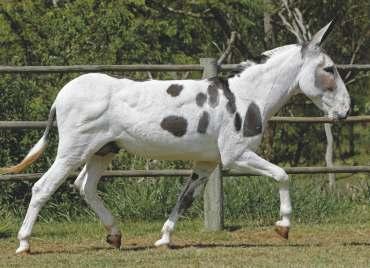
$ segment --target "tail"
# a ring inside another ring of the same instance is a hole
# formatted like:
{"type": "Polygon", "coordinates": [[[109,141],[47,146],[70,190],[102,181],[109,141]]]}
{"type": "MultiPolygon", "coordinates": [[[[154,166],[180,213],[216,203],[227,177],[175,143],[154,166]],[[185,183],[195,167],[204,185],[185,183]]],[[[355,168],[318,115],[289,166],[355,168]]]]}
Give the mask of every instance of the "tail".
{"type": "Polygon", "coordinates": [[[46,129],[45,130],[43,135],[39,141],[34,145],[25,158],[18,164],[13,166],[2,168],[0,168],[0,174],[14,173],[18,173],[22,171],[30,165],[40,157],[46,148],[48,143],[48,136],[54,120],[56,111],[55,104],[53,104],[49,113],[49,115],[46,129]]]}

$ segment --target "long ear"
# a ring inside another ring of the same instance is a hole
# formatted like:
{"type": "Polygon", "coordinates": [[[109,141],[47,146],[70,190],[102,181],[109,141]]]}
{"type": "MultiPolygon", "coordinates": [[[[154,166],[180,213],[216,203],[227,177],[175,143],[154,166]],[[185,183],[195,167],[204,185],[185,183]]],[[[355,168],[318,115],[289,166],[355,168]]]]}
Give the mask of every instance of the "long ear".
{"type": "Polygon", "coordinates": [[[325,40],[329,33],[333,30],[335,23],[335,19],[334,19],[330,22],[316,33],[311,40],[309,44],[310,47],[321,46],[322,44],[325,40]]]}

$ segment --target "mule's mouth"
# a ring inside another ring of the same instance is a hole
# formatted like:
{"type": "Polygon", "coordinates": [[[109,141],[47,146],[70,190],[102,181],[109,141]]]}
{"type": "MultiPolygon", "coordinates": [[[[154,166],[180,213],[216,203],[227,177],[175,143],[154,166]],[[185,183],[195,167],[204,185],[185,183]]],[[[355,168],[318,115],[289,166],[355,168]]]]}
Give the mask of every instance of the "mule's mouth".
{"type": "Polygon", "coordinates": [[[334,121],[338,121],[340,120],[339,115],[337,112],[333,111],[329,111],[327,114],[327,116],[330,120],[334,121]]]}
{"type": "Polygon", "coordinates": [[[342,112],[344,113],[334,111],[330,111],[328,114],[328,118],[334,121],[345,120],[348,116],[350,112],[350,110],[346,111],[348,112],[342,112]]]}

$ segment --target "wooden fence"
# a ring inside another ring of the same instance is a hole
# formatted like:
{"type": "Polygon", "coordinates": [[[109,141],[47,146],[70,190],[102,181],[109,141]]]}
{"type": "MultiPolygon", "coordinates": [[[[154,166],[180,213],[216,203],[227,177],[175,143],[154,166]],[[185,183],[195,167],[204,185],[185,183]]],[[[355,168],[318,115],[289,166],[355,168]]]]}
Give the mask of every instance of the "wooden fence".
{"type": "MultiPolygon", "coordinates": [[[[83,65],[61,66],[0,66],[0,73],[71,73],[77,72],[81,73],[92,72],[112,72],[155,71],[159,72],[170,71],[204,71],[204,65],[200,64],[177,65],[173,64],[164,64],[160,65],[146,64],[137,64],[135,65],[83,65]]],[[[346,65],[336,65],[337,69],[350,70],[370,70],[370,64],[350,64],[346,65]]],[[[216,68],[220,71],[233,71],[237,70],[240,65],[236,64],[223,64],[216,68]]]]}
{"type": "MultiPolygon", "coordinates": [[[[203,78],[207,78],[217,76],[220,71],[232,71],[238,69],[239,65],[235,64],[225,64],[218,66],[215,58],[204,58],[200,60],[200,64],[182,65],[86,65],[64,66],[0,66],[0,73],[35,73],[40,74],[44,73],[99,72],[112,72],[151,71],[203,71],[203,78]]],[[[204,197],[205,229],[210,230],[219,230],[223,228],[223,201],[222,176],[247,176],[252,174],[228,171],[223,171],[219,165],[211,175],[205,188],[204,197]]],[[[370,173],[370,166],[329,166],[325,167],[287,167],[285,169],[288,174],[305,174],[328,173],[350,173],[363,172],[370,173]]],[[[109,177],[139,177],[178,176],[189,176],[192,170],[133,170],[127,171],[115,170],[113,171],[106,171],[102,176],[109,177]]],[[[366,123],[370,122],[370,116],[354,116],[340,121],[336,121],[323,117],[273,117],[269,122],[290,123],[354,123],[361,122],[366,123]]],[[[47,125],[45,121],[0,121],[0,129],[39,128],[43,128],[47,125]]],[[[0,181],[34,180],[41,177],[42,173],[34,173],[32,174],[12,174],[0,176],[0,181]]],[[[370,70],[370,64],[354,64],[350,65],[337,65],[337,69],[352,70],[370,70]]],[[[77,174],[71,174],[71,178],[77,176],[77,174]]]]}

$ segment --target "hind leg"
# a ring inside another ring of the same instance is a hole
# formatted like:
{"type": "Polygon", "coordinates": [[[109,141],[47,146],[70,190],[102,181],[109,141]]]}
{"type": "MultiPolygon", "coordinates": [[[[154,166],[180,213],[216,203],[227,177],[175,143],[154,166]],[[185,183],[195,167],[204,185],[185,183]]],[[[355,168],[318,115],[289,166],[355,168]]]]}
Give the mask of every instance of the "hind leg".
{"type": "Polygon", "coordinates": [[[40,210],[50,197],[56,190],[65,180],[69,174],[80,162],[78,163],[70,161],[69,159],[57,157],[55,161],[48,171],[36,182],[32,188],[32,196],[25,218],[21,227],[18,234],[18,238],[21,243],[16,251],[17,254],[26,252],[30,252],[29,238],[32,232],[32,229],[40,210]]]}
{"type": "Polygon", "coordinates": [[[120,248],[121,244],[121,233],[118,228],[114,218],[111,213],[104,205],[102,201],[97,194],[97,185],[101,176],[103,172],[111,161],[115,154],[109,154],[105,156],[101,156],[95,155],[88,161],[78,177],[74,183],[74,184],[84,198],[87,203],[94,211],[100,219],[106,228],[108,233],[107,238],[107,242],[116,248],[120,248]]]}
{"type": "Polygon", "coordinates": [[[173,208],[169,217],[163,226],[162,231],[162,235],[161,239],[155,242],[155,246],[169,245],[171,241],[170,237],[175,227],[177,221],[184,212],[184,211],[190,207],[194,200],[196,196],[198,196],[207,181],[209,176],[213,170],[217,165],[214,163],[196,163],[195,167],[191,176],[187,181],[180,195],[174,208],[173,208]]]}

